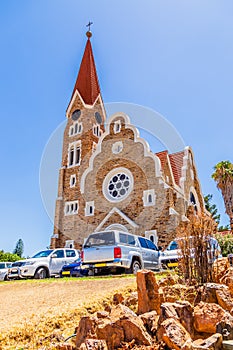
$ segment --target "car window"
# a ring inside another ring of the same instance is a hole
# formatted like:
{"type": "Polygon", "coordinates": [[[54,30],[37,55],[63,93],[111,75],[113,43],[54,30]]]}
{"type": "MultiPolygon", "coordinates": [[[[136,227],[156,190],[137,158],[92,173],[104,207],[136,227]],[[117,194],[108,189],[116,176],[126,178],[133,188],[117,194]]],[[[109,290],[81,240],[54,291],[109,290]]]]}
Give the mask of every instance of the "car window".
{"type": "Polygon", "coordinates": [[[178,249],[178,243],[176,241],[172,241],[169,247],[169,250],[174,250],[178,249]]]}
{"type": "Polygon", "coordinates": [[[137,238],[139,239],[140,245],[144,248],[148,248],[147,243],[145,239],[141,237],[137,238]]]}
{"type": "Polygon", "coordinates": [[[75,250],[66,250],[66,256],[69,257],[76,257],[76,255],[75,250]]]}
{"type": "Polygon", "coordinates": [[[152,241],[148,240],[146,240],[147,246],[148,244],[149,249],[156,250],[158,250],[154,243],[152,241]]]}
{"type": "Polygon", "coordinates": [[[135,241],[134,236],[124,233],[119,233],[119,239],[120,243],[125,244],[135,245],[135,241]]]}
{"type": "Polygon", "coordinates": [[[58,250],[53,253],[53,257],[58,258],[63,258],[64,256],[64,251],[62,250],[58,250]]]}
{"type": "Polygon", "coordinates": [[[101,232],[93,234],[90,235],[87,240],[85,244],[84,243],[84,248],[86,247],[99,246],[110,245],[114,245],[115,243],[115,235],[113,231],[108,232],[108,231],[104,232],[101,232]]]}
{"type": "Polygon", "coordinates": [[[0,269],[4,269],[5,267],[5,263],[0,263],[0,269]]]}
{"type": "Polygon", "coordinates": [[[44,250],[46,251],[41,251],[33,256],[31,257],[33,258],[37,258],[48,257],[50,254],[51,252],[52,254],[53,250],[44,250]]]}
{"type": "Polygon", "coordinates": [[[6,265],[8,268],[11,267],[12,264],[10,263],[6,263],[6,265]]]}

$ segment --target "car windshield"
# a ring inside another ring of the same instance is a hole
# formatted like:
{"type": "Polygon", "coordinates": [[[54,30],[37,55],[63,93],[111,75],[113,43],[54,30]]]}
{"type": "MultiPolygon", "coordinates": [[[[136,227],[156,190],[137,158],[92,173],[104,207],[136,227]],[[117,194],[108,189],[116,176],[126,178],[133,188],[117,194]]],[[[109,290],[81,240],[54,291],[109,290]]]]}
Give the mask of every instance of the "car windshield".
{"type": "Polygon", "coordinates": [[[23,261],[15,261],[17,262],[13,262],[11,266],[14,267],[23,266],[21,265],[25,262],[23,261]]]}
{"type": "Polygon", "coordinates": [[[84,243],[84,248],[86,248],[94,246],[98,246],[113,245],[115,244],[115,237],[114,232],[110,231],[111,232],[105,231],[107,232],[101,232],[93,234],[90,235],[87,240],[85,244],[84,243]]]}
{"type": "Polygon", "coordinates": [[[4,269],[6,267],[5,264],[6,263],[0,263],[0,269],[4,269]]]}
{"type": "Polygon", "coordinates": [[[52,250],[44,250],[46,251],[41,251],[33,256],[32,258],[36,258],[47,257],[54,251],[52,250]]]}

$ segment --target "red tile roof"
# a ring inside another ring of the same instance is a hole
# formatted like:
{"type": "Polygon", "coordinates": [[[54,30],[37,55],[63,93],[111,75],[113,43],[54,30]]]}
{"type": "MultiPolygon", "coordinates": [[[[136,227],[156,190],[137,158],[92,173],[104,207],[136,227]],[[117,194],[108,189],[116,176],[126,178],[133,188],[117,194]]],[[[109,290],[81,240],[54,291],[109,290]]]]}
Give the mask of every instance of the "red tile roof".
{"type": "Polygon", "coordinates": [[[163,151],[156,153],[156,156],[158,156],[160,160],[162,169],[164,169],[165,163],[166,165],[168,158],[167,160],[168,151],[166,150],[164,151],[163,151]]]}
{"type": "Polygon", "coordinates": [[[184,151],[180,151],[182,152],[173,153],[175,154],[170,154],[168,155],[174,178],[175,181],[178,186],[180,186],[180,179],[182,175],[182,169],[183,163],[184,151]]]}
{"type": "Polygon", "coordinates": [[[86,104],[93,105],[96,99],[100,92],[100,88],[97,75],[91,43],[89,38],[88,38],[84,52],[77,79],[74,88],[72,95],[71,100],[76,90],[79,92],[82,98],[86,104]]]}

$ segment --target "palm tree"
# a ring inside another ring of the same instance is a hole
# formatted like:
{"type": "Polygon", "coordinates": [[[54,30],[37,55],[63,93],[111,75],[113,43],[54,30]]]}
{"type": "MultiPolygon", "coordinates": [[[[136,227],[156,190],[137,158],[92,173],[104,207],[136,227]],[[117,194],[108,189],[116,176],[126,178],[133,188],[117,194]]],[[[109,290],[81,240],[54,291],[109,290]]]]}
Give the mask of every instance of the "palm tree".
{"type": "Polygon", "coordinates": [[[212,174],[212,178],[214,179],[217,184],[218,189],[221,191],[223,198],[226,210],[226,214],[229,216],[230,220],[230,226],[232,234],[233,232],[233,164],[229,161],[223,161],[216,164],[214,168],[215,172],[212,174]]]}

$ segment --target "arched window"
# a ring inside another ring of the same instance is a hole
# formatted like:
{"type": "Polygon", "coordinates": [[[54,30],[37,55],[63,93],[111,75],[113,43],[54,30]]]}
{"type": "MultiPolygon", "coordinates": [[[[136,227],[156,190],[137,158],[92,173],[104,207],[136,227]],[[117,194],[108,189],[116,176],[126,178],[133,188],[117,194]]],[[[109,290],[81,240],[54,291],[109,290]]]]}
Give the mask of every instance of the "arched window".
{"type": "Polygon", "coordinates": [[[190,192],[190,201],[193,206],[195,211],[197,212],[198,211],[197,208],[196,200],[194,195],[193,192],[190,192]]]}

